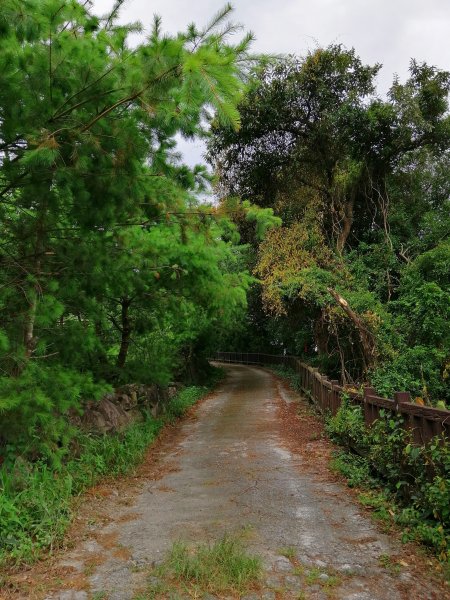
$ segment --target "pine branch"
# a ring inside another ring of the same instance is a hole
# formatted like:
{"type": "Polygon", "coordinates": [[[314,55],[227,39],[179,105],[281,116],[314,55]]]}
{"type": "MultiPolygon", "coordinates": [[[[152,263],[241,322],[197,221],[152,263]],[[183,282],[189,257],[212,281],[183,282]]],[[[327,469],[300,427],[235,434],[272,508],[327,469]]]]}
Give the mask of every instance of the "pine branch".
{"type": "Polygon", "coordinates": [[[218,11],[213,17],[209,23],[204,30],[200,33],[200,37],[203,39],[207,37],[219,24],[221,24],[234,9],[231,3],[227,3],[224,8],[218,11]]]}
{"type": "Polygon", "coordinates": [[[108,17],[106,18],[105,29],[108,30],[110,29],[114,21],[117,17],[120,9],[124,5],[127,0],[116,0],[116,1],[108,17]]]}

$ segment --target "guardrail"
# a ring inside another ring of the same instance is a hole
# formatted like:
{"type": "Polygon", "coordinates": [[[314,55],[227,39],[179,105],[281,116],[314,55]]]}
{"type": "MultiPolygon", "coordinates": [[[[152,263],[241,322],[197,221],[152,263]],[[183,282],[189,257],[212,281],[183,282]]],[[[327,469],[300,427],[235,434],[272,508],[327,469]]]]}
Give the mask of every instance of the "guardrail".
{"type": "Polygon", "coordinates": [[[387,410],[394,414],[399,414],[403,417],[405,426],[411,429],[413,434],[413,440],[416,445],[424,445],[437,435],[444,434],[446,439],[450,439],[450,411],[431,407],[423,406],[412,403],[409,392],[396,392],[393,399],[388,399],[377,395],[375,389],[367,386],[362,393],[350,391],[341,386],[338,380],[330,380],[316,369],[302,362],[298,357],[255,353],[217,352],[214,360],[222,362],[246,364],[251,365],[281,365],[291,368],[299,375],[302,390],[307,394],[321,411],[336,414],[342,401],[342,394],[345,393],[353,403],[362,405],[366,426],[370,426],[380,415],[380,410],[387,410]]]}

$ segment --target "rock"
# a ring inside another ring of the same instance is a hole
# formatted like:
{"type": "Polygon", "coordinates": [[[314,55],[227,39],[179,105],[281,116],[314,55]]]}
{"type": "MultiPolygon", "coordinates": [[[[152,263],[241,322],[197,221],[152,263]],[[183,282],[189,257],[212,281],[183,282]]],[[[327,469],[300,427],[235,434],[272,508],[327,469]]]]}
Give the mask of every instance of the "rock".
{"type": "Polygon", "coordinates": [[[86,429],[98,431],[102,433],[116,431],[120,430],[131,422],[130,416],[126,412],[125,410],[115,404],[109,398],[105,397],[93,407],[87,406],[87,407],[82,417],[82,424],[86,429]]]}
{"type": "Polygon", "coordinates": [[[124,410],[128,411],[132,409],[137,407],[138,403],[138,386],[135,384],[129,384],[117,389],[115,393],[113,402],[121,406],[124,410]]]}
{"type": "Polygon", "coordinates": [[[326,581],[330,578],[328,574],[324,573],[321,573],[318,577],[318,579],[322,581],[326,581]]]}
{"type": "Polygon", "coordinates": [[[150,576],[147,581],[149,586],[154,589],[159,587],[160,586],[162,582],[161,579],[155,576],[150,576]]]}
{"type": "Polygon", "coordinates": [[[149,411],[155,418],[163,412],[166,404],[178,391],[179,384],[172,384],[167,388],[162,388],[156,385],[127,384],[107,394],[98,402],[94,401],[87,401],[84,406],[84,412],[82,416],[72,410],[68,413],[69,421],[77,427],[81,427],[89,431],[101,433],[113,433],[122,429],[133,422],[143,421],[145,411],[149,411]]]}
{"type": "Polygon", "coordinates": [[[178,389],[176,385],[169,385],[168,389],[167,387],[167,392],[168,398],[169,400],[176,396],[178,392],[178,389]]]}
{"type": "Polygon", "coordinates": [[[103,549],[101,545],[95,540],[86,540],[86,541],[82,543],[82,548],[84,552],[89,553],[100,553],[103,549]]]}
{"type": "Polygon", "coordinates": [[[152,561],[151,566],[154,568],[156,568],[164,564],[164,559],[156,559],[152,561]]]}
{"type": "Polygon", "coordinates": [[[276,600],[276,594],[273,592],[271,591],[267,591],[262,594],[262,600],[276,600]]]}
{"type": "Polygon", "coordinates": [[[127,411],[127,414],[132,422],[141,422],[144,420],[144,416],[140,409],[138,408],[134,408],[127,411]]]}
{"type": "Polygon", "coordinates": [[[282,584],[280,578],[275,576],[269,576],[266,580],[266,584],[269,588],[273,588],[276,589],[282,587],[282,584]]]}
{"type": "Polygon", "coordinates": [[[301,578],[297,576],[290,575],[285,577],[285,586],[291,590],[296,591],[300,590],[302,587],[302,583],[301,578]]]}
{"type": "Polygon", "coordinates": [[[274,564],[274,568],[276,571],[285,572],[289,572],[292,570],[292,566],[291,562],[285,557],[281,556],[279,557],[278,557],[274,564]]]}
{"type": "Polygon", "coordinates": [[[323,568],[327,567],[327,563],[321,560],[315,560],[313,564],[319,568],[323,568]]]}
{"type": "Polygon", "coordinates": [[[122,429],[125,425],[129,424],[130,420],[129,416],[123,409],[116,405],[112,402],[108,400],[103,400],[99,403],[98,410],[104,418],[108,426],[109,430],[118,430],[122,429]]]}
{"type": "Polygon", "coordinates": [[[357,565],[355,565],[355,567],[350,564],[346,564],[339,565],[336,570],[344,574],[351,574],[355,572],[357,565]]]}

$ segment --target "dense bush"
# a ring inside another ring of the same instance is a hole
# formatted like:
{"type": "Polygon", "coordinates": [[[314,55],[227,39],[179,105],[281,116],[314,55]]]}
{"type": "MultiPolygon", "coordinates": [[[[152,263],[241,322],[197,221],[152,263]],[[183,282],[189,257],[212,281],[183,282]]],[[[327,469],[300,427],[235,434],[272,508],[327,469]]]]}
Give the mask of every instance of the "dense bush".
{"type": "MultiPolygon", "coordinates": [[[[327,419],[326,430],[332,439],[345,446],[358,450],[362,455],[342,453],[335,458],[334,466],[346,476],[350,484],[362,488],[382,488],[385,500],[380,501],[380,495],[373,494],[374,505],[386,516],[394,515],[394,519],[403,529],[404,540],[414,539],[432,546],[441,560],[450,561],[450,448],[445,438],[437,437],[427,446],[419,447],[412,444],[411,433],[403,424],[401,417],[393,417],[389,412],[381,412],[381,416],[369,430],[365,428],[363,416],[359,407],[352,406],[348,401],[344,400],[336,415],[327,419]],[[394,503],[394,509],[389,512],[386,508],[387,503],[394,503]]],[[[365,496],[366,503],[371,503],[370,496],[365,496]]]]}

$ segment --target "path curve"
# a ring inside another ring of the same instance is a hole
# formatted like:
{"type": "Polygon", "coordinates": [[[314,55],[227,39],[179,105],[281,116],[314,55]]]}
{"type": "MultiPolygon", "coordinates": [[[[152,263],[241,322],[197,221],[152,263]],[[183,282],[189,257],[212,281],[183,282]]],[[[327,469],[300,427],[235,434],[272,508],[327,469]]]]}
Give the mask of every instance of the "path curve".
{"type": "Polygon", "coordinates": [[[88,586],[57,592],[46,595],[49,600],[82,600],[99,597],[115,600],[129,600],[144,584],[148,568],[162,557],[176,539],[199,541],[217,540],[225,532],[245,531],[248,549],[262,556],[266,570],[265,591],[250,598],[291,598],[365,600],[430,599],[444,597],[406,567],[394,576],[389,569],[389,557],[398,555],[401,550],[398,542],[379,532],[367,515],[355,502],[343,484],[311,473],[305,453],[295,452],[286,442],[280,426],[280,409],[301,399],[266,370],[250,366],[226,365],[227,376],[214,393],[195,409],[195,417],[182,423],[175,445],[167,443],[159,451],[159,478],[141,481],[134,496],[128,497],[120,490],[105,498],[110,516],[109,524],[93,523],[83,541],[59,559],[58,566],[87,577],[88,586]],[[294,562],[304,570],[305,576],[293,575],[293,563],[282,555],[282,548],[295,549],[294,562]],[[331,573],[339,583],[331,587],[325,585],[331,573]],[[102,560],[94,560],[101,554],[102,560]]]}

